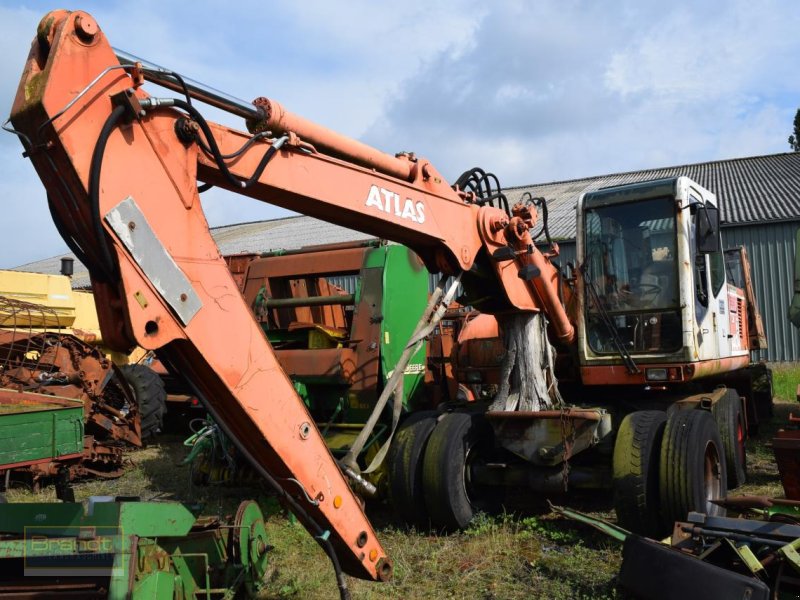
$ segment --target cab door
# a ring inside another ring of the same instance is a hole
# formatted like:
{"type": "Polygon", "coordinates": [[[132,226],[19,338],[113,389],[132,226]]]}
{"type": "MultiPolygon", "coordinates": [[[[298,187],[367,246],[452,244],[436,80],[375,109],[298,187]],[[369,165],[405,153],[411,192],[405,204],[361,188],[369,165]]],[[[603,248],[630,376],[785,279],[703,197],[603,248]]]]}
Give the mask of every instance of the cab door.
{"type": "Polygon", "coordinates": [[[690,204],[695,208],[692,212],[690,234],[694,285],[696,358],[702,361],[719,359],[731,356],[732,346],[730,335],[730,315],[725,272],[725,263],[719,231],[718,211],[711,203],[690,193],[690,204]]]}

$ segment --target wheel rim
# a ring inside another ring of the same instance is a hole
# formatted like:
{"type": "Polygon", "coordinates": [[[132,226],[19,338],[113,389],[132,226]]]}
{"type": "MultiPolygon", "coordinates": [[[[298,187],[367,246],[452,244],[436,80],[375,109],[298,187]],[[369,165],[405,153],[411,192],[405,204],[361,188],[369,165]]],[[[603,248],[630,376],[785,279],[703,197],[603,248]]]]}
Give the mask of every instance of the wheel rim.
{"type": "Polygon", "coordinates": [[[466,497],[471,505],[475,507],[475,495],[473,489],[471,466],[474,459],[474,452],[473,454],[474,445],[469,445],[466,449],[465,456],[463,481],[464,491],[466,497]]]}
{"type": "Polygon", "coordinates": [[[738,456],[740,465],[744,465],[746,460],[745,438],[744,428],[741,415],[737,418],[737,423],[736,440],[737,444],[736,449],[738,456]]]}
{"type": "Polygon", "coordinates": [[[716,500],[722,497],[721,482],[721,471],[722,467],[719,453],[715,444],[709,441],[706,445],[704,455],[704,489],[705,511],[711,515],[717,507],[711,500],[716,500]]]}
{"type": "Polygon", "coordinates": [[[474,481],[472,471],[474,465],[482,462],[481,453],[482,445],[473,443],[466,448],[465,457],[463,483],[465,495],[470,505],[477,511],[486,509],[485,499],[486,490],[484,486],[474,481]]]}

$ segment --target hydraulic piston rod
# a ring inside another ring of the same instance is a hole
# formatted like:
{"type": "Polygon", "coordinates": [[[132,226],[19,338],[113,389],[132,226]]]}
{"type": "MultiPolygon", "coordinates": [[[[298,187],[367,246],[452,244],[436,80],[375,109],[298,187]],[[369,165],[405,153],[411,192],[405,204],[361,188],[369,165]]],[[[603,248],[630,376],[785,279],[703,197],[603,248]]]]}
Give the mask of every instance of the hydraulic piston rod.
{"type": "Polygon", "coordinates": [[[282,105],[274,100],[262,97],[250,103],[191,79],[179,76],[173,71],[114,47],[114,53],[122,65],[141,64],[147,80],[180,93],[188,93],[190,97],[246,119],[249,125],[260,130],[269,130],[278,135],[293,132],[322,152],[406,181],[411,179],[415,164],[408,159],[390,155],[361,142],[352,139],[286,110],[282,105]]]}
{"type": "Polygon", "coordinates": [[[192,98],[246,119],[259,120],[264,118],[265,114],[264,109],[186,77],[177,77],[173,71],[114,47],[114,53],[122,65],[133,65],[139,62],[145,71],[144,75],[147,80],[179,93],[187,92],[192,98]],[[185,85],[185,89],[181,83],[181,79],[185,85]]]}

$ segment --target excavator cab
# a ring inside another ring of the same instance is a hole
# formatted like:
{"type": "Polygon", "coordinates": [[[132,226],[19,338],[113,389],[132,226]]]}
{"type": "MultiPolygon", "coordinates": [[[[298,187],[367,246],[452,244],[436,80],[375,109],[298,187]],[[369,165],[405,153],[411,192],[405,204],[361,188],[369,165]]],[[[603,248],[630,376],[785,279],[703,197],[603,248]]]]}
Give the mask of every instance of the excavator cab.
{"type": "Polygon", "coordinates": [[[627,351],[633,354],[652,353],[672,353],[681,348],[680,307],[676,257],[677,243],[675,205],[670,196],[659,196],[632,204],[624,203],[588,207],[585,214],[586,258],[584,262],[584,281],[589,290],[585,310],[587,341],[591,352],[598,355],[614,355],[620,342],[627,351]]]}
{"type": "Polygon", "coordinates": [[[726,274],[726,258],[722,248],[716,196],[686,176],[602,189],[582,195],[578,209],[578,246],[583,304],[579,326],[579,356],[584,382],[600,381],[621,384],[639,384],[683,382],[746,365],[749,360],[748,308],[743,289],[732,284],[726,274]]]}

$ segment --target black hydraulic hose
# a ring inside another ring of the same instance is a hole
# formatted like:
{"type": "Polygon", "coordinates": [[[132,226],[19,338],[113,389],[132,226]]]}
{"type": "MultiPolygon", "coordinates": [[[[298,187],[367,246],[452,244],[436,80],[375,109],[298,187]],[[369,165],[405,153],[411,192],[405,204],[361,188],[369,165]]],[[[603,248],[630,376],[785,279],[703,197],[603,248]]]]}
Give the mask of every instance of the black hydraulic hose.
{"type": "MultiPolygon", "coordinates": [[[[242,154],[257,141],[266,137],[267,137],[266,132],[262,132],[252,136],[237,150],[229,154],[221,155],[223,159],[228,160],[236,158],[242,154]]],[[[196,140],[201,149],[208,154],[211,154],[211,150],[203,140],[198,137],[196,140]]]]}
{"type": "Polygon", "coordinates": [[[115,107],[103,125],[92,155],[89,179],[89,197],[92,222],[95,238],[95,242],[99,250],[101,263],[101,275],[100,280],[106,283],[110,283],[118,277],[117,269],[105,236],[100,213],[100,180],[103,158],[108,139],[111,133],[118,124],[126,110],[125,106],[120,105],[115,107]]]}
{"type": "Polygon", "coordinates": [[[530,192],[525,192],[522,197],[522,200],[541,208],[542,218],[542,226],[536,234],[532,236],[532,239],[537,239],[544,232],[546,240],[549,245],[552,245],[552,240],[549,232],[549,228],[548,224],[549,220],[547,203],[544,197],[533,197],[530,192]]]}
{"type": "Polygon", "coordinates": [[[51,196],[48,192],[47,197],[48,208],[57,231],[61,235],[70,251],[74,254],[78,261],[89,268],[90,264],[83,250],[71,234],[67,232],[63,222],[56,210],[51,196]]]}
{"type": "Polygon", "coordinates": [[[193,106],[184,101],[177,99],[173,99],[173,105],[189,113],[198,124],[205,137],[211,154],[220,170],[229,182],[236,187],[242,189],[249,187],[258,180],[269,162],[277,152],[277,148],[273,144],[268,148],[251,177],[247,180],[241,180],[231,172],[225,162],[225,158],[221,153],[211,130],[205,119],[199,111],[193,106]]]}
{"type": "MultiPolygon", "coordinates": [[[[99,204],[99,191],[103,157],[109,136],[122,117],[126,109],[121,105],[114,108],[104,124],[93,152],[90,171],[89,188],[89,195],[92,218],[92,224],[101,262],[99,280],[111,283],[118,275],[110,249],[106,240],[101,218],[99,204]]],[[[269,162],[277,152],[275,145],[270,145],[250,178],[242,181],[232,173],[224,162],[226,158],[235,157],[242,153],[256,141],[256,135],[229,157],[222,155],[211,130],[202,114],[189,102],[174,98],[173,105],[189,113],[197,121],[207,140],[209,153],[213,156],[216,163],[227,179],[235,186],[241,189],[249,187],[258,180],[269,162]]],[[[199,188],[200,192],[205,191],[211,187],[208,183],[199,188]]]]}
{"type": "Polygon", "coordinates": [[[478,201],[478,205],[489,205],[495,208],[495,200],[497,200],[497,207],[503,210],[509,215],[511,214],[507,198],[503,192],[496,174],[488,173],[479,167],[475,167],[463,173],[456,181],[453,186],[465,191],[473,191],[478,201]]]}
{"type": "Polygon", "coordinates": [[[179,84],[188,104],[191,104],[191,96],[185,81],[181,75],[174,71],[165,71],[161,70],[145,69],[145,72],[153,73],[155,75],[165,73],[175,78],[175,79],[179,84]]]}
{"type": "Polygon", "coordinates": [[[542,196],[540,205],[542,210],[542,227],[548,244],[552,244],[552,240],[549,231],[548,221],[549,223],[548,214],[548,209],[546,200],[542,196]]]}
{"type": "MultiPolygon", "coordinates": [[[[79,204],[61,176],[58,169],[49,153],[44,154],[54,178],[62,183],[60,203],[63,210],[68,216],[72,216],[72,223],[67,224],[56,207],[56,199],[49,192],[46,196],[49,211],[57,231],[77,259],[91,271],[99,272],[102,268],[89,258],[89,253],[80,246],[73,233],[79,229],[74,217],[79,216],[79,204]],[[68,196],[69,202],[62,197],[68,196]]],[[[30,141],[25,135],[3,126],[3,128],[18,135],[26,148],[26,152],[30,152],[30,141]]]]}

